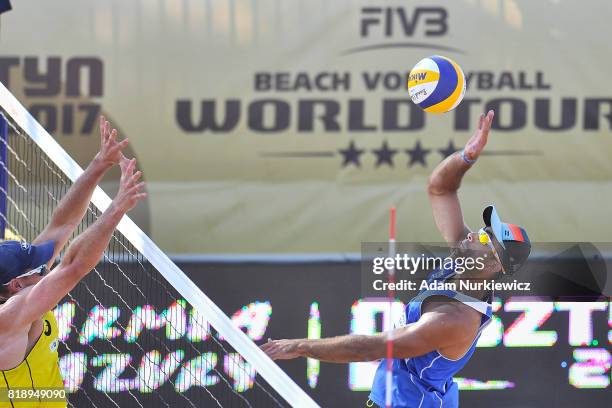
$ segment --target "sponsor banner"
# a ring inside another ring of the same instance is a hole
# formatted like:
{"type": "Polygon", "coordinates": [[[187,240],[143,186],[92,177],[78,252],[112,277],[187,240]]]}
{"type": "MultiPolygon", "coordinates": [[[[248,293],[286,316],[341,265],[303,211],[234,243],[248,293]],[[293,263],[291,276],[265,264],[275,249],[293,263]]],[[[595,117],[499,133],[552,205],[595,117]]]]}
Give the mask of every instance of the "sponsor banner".
{"type": "MultiPolygon", "coordinates": [[[[612,5],[602,0],[596,1],[597,14],[577,2],[459,1],[309,1],[235,0],[83,3],[76,0],[59,0],[50,5],[25,0],[3,18],[0,77],[68,151],[84,165],[97,148],[96,116],[104,112],[131,142],[130,154],[136,156],[149,184],[149,199],[133,216],[169,252],[328,252],[359,252],[359,242],[385,239],[385,208],[397,205],[402,240],[438,240],[425,193],[426,178],[441,160],[461,148],[470,135],[482,110],[497,110],[488,149],[461,185],[467,222],[480,226],[479,207],[494,201],[507,217],[523,224],[537,241],[606,240],[612,223],[597,203],[612,199],[611,172],[612,89],[607,83],[609,15],[612,5]],[[465,100],[454,111],[441,115],[426,114],[410,101],[406,87],[409,69],[421,59],[434,53],[452,58],[463,68],[468,82],[465,100]]],[[[105,186],[112,192],[116,171],[105,186]]]]}
{"type": "MultiPolygon", "coordinates": [[[[190,407],[187,397],[198,406],[212,404],[209,395],[227,399],[227,385],[218,379],[224,375],[235,392],[252,397],[255,390],[250,373],[232,371],[232,365],[227,362],[233,350],[229,346],[219,347],[217,333],[207,329],[204,317],[197,315],[185,301],[168,299],[163,293],[144,298],[130,285],[117,286],[122,296],[119,300],[110,290],[91,279],[88,288],[96,294],[99,304],[82,285],[56,309],[61,339],[60,360],[70,400],[76,407],[90,401],[108,403],[105,393],[122,406],[132,404],[135,397],[145,405],[158,403],[161,395],[171,406],[190,407]],[[198,360],[201,364],[200,377],[188,376],[189,369],[198,360]],[[153,366],[151,361],[163,362],[153,366]]],[[[552,297],[509,296],[497,297],[492,302],[494,317],[482,334],[473,357],[455,377],[459,387],[462,407],[490,407],[492,399],[499,407],[576,407],[588,401],[590,406],[610,406],[611,305],[608,298],[579,302],[552,297]]],[[[348,334],[372,334],[382,331],[389,321],[401,326],[403,308],[410,298],[401,293],[390,308],[387,296],[365,297],[360,293],[360,263],[274,264],[257,263],[217,264],[191,262],[179,265],[253,341],[262,344],[269,338],[319,338],[348,334]]],[[[323,407],[364,406],[377,363],[330,364],[304,359],[278,362],[282,368],[323,407]]],[[[146,292],[147,284],[138,278],[138,266],[122,265],[122,269],[146,292]]],[[[540,267],[561,268],[568,258],[553,264],[543,262],[540,267]]],[[[119,272],[106,271],[108,282],[120,279],[119,272]]]]}

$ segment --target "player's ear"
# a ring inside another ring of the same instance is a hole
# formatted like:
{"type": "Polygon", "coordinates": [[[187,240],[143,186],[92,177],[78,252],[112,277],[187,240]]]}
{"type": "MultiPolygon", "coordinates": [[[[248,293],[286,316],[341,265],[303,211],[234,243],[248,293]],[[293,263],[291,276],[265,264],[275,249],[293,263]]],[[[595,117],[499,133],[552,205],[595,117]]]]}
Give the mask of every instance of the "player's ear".
{"type": "Polygon", "coordinates": [[[21,288],[21,286],[18,281],[18,278],[14,278],[5,285],[4,286],[4,291],[3,293],[7,295],[5,296],[10,296],[18,292],[21,288]]]}

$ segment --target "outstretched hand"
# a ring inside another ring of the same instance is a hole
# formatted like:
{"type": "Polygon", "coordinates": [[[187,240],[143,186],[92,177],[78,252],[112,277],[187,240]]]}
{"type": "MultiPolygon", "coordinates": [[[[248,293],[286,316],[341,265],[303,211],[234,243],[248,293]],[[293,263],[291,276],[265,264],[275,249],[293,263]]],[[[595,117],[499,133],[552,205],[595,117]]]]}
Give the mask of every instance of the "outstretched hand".
{"type": "Polygon", "coordinates": [[[268,355],[271,359],[276,360],[280,360],[293,359],[301,356],[298,351],[298,345],[300,340],[274,340],[268,339],[268,342],[260,346],[261,350],[268,355]]]}
{"type": "Polygon", "coordinates": [[[464,149],[466,158],[470,160],[475,160],[479,157],[487,142],[489,133],[494,116],[494,111],[490,110],[485,117],[484,113],[480,115],[478,127],[466,144],[464,149]]]}
{"type": "Polygon", "coordinates": [[[119,162],[121,170],[120,187],[113,201],[119,210],[125,213],[135,207],[140,200],[146,197],[147,194],[143,192],[145,186],[145,182],[139,182],[139,180],[142,175],[142,171],[135,171],[136,165],[136,159],[127,159],[126,157],[122,157],[119,162]]]}
{"type": "Polygon", "coordinates": [[[110,122],[101,114],[99,124],[100,130],[101,144],[100,151],[97,156],[101,161],[110,166],[120,163],[120,160],[125,158],[122,151],[128,144],[128,138],[121,141],[117,141],[117,130],[111,127],[110,122]]]}

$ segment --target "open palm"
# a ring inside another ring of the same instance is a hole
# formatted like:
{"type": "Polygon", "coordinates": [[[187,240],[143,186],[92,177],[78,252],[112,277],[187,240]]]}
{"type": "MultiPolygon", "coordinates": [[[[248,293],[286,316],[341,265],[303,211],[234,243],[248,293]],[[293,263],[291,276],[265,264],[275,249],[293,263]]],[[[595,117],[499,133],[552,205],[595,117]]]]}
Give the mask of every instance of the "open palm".
{"type": "Polygon", "coordinates": [[[104,116],[100,116],[100,124],[99,122],[100,129],[101,145],[99,154],[99,158],[110,165],[118,164],[121,160],[126,158],[121,151],[128,145],[128,138],[121,141],[117,141],[117,130],[113,128],[110,123],[104,116]]]}
{"type": "Polygon", "coordinates": [[[476,160],[484,148],[487,142],[489,133],[494,116],[494,111],[490,110],[485,117],[484,113],[480,115],[478,127],[472,136],[465,145],[465,156],[470,160],[476,160]]]}

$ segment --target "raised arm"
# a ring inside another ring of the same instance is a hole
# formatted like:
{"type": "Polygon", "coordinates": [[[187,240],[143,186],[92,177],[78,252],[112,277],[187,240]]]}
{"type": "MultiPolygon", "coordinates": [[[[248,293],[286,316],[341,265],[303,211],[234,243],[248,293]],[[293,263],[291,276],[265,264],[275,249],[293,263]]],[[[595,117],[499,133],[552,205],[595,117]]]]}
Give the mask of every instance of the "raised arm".
{"type": "Polygon", "coordinates": [[[54,307],[88,273],[96,266],[105,250],[116,227],[125,213],[134,207],[146,194],[142,191],[145,183],[138,183],[141,172],[134,172],[135,166],[135,159],[130,160],[122,158],[120,164],[122,172],[119,191],[106,211],[86,230],[72,242],[59,265],[30,289],[23,290],[9,299],[0,310],[0,326],[5,327],[9,326],[13,328],[26,326],[54,307]]]}
{"type": "Polygon", "coordinates": [[[465,321],[457,316],[457,310],[451,306],[445,306],[436,311],[424,313],[419,321],[400,328],[395,329],[388,333],[383,333],[375,335],[349,335],[323,339],[315,339],[275,340],[262,345],[261,349],[273,359],[290,359],[300,357],[307,357],[329,362],[342,363],[377,360],[386,357],[387,345],[387,335],[390,334],[393,344],[393,358],[407,358],[418,356],[456,344],[475,334],[466,328],[465,321]]]}
{"type": "Polygon", "coordinates": [[[481,114],[478,127],[467,143],[464,149],[466,160],[461,156],[461,152],[450,155],[435,168],[428,180],[428,193],[435,221],[438,228],[445,240],[450,243],[460,241],[471,231],[465,224],[457,192],[458,192],[464,174],[471,168],[472,164],[468,163],[476,160],[486,145],[490,128],[495,114],[491,109],[487,115],[481,114]]]}
{"type": "Polygon", "coordinates": [[[32,243],[36,244],[48,241],[55,241],[55,252],[47,266],[52,266],[55,259],[81,221],[86,211],[95,188],[101,180],[106,172],[123,157],[122,150],[128,143],[127,139],[120,142],[116,141],[117,133],[116,129],[112,129],[108,121],[101,115],[100,123],[101,149],[81,175],[70,188],[66,194],[60,201],[55,209],[47,226],[32,243]]]}

